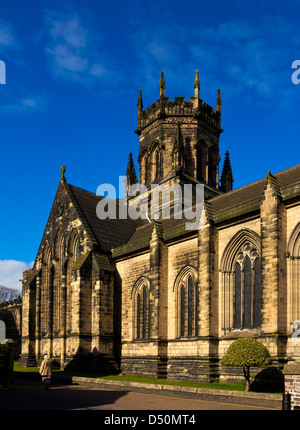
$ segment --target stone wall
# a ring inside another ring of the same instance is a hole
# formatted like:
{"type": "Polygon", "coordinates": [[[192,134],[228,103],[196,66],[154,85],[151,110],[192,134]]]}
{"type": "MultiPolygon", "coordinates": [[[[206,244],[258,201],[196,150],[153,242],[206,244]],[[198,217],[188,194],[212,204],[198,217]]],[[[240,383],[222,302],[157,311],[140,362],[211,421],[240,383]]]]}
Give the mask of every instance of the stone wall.
{"type": "Polygon", "coordinates": [[[6,302],[0,304],[0,320],[4,321],[6,328],[6,339],[12,339],[14,343],[14,349],[15,357],[19,356],[21,352],[21,342],[22,328],[21,324],[22,316],[22,299],[20,296],[19,298],[6,302]]]}
{"type": "Polygon", "coordinates": [[[283,370],[284,377],[285,381],[285,392],[290,394],[291,405],[291,409],[300,409],[300,362],[290,362],[286,364],[283,370]]]}

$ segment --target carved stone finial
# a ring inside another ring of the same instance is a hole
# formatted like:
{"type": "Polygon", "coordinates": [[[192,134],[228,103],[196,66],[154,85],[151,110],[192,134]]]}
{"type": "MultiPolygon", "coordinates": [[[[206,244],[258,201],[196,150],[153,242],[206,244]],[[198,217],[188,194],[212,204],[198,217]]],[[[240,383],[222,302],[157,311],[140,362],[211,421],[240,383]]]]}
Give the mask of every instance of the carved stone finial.
{"type": "Polygon", "coordinates": [[[64,175],[66,170],[66,166],[64,165],[62,166],[61,167],[61,173],[62,175],[61,180],[64,181],[66,180],[64,175]]]}

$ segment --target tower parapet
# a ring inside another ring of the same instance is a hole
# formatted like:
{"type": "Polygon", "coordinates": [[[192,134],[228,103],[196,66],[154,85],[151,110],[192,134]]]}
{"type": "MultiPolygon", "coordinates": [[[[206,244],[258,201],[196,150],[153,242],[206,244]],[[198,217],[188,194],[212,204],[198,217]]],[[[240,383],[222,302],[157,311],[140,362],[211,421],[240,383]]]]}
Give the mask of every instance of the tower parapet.
{"type": "Polygon", "coordinates": [[[220,90],[218,90],[216,108],[211,107],[200,98],[200,86],[198,70],[195,72],[194,94],[188,102],[184,97],[175,97],[173,102],[165,94],[166,85],[164,72],[162,72],[159,87],[160,99],[143,110],[142,93],[139,89],[138,102],[138,127],[135,131],[139,137],[139,183],[144,184],[148,187],[153,183],[158,184],[181,171],[192,181],[205,184],[211,195],[219,194],[219,137],[222,132],[221,125],[221,99],[220,90]],[[180,146],[178,137],[180,133],[180,146]]]}
{"type": "Polygon", "coordinates": [[[149,106],[144,110],[142,108],[142,99],[141,90],[139,91],[138,108],[138,129],[134,131],[139,135],[141,131],[156,121],[170,117],[192,117],[207,124],[207,125],[215,128],[219,133],[222,132],[220,118],[221,120],[221,101],[220,90],[218,90],[217,105],[215,109],[199,98],[200,87],[199,82],[198,71],[196,71],[195,86],[194,84],[195,95],[187,102],[184,97],[175,97],[174,101],[170,101],[169,97],[165,96],[165,83],[163,71],[160,86],[160,98],[154,103],[149,106]]]}

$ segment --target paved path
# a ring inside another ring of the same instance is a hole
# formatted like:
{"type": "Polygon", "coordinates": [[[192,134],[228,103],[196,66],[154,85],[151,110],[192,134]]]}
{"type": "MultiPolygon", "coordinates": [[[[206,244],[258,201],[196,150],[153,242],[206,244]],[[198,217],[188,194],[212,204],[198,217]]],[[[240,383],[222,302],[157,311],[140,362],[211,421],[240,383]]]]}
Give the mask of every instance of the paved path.
{"type": "Polygon", "coordinates": [[[178,411],[229,410],[266,410],[271,408],[256,406],[258,405],[245,405],[241,400],[239,404],[202,400],[194,398],[185,398],[167,393],[164,395],[153,392],[138,392],[126,390],[126,388],[119,388],[104,386],[99,386],[67,385],[55,383],[49,390],[44,390],[39,380],[25,379],[20,379],[16,378],[14,387],[0,390],[0,410],[3,411],[21,410],[25,411],[52,410],[60,411],[65,410],[90,410],[123,411],[137,410],[144,411],[178,411]]]}

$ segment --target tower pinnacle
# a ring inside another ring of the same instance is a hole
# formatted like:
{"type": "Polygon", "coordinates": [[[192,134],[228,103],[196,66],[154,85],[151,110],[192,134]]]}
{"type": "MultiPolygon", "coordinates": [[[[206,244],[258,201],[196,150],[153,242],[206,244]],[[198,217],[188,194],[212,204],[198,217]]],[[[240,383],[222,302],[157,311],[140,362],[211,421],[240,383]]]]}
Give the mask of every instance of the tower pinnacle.
{"type": "Polygon", "coordinates": [[[233,187],[233,182],[234,182],[232,173],[232,169],[229,156],[229,152],[227,151],[226,151],[221,178],[220,180],[221,184],[220,186],[221,190],[221,191],[226,192],[231,191],[233,187]]]}
{"type": "Polygon", "coordinates": [[[165,95],[165,82],[164,73],[165,72],[161,71],[160,87],[160,97],[164,97],[165,95]]]}
{"type": "Polygon", "coordinates": [[[221,91],[222,90],[218,89],[217,101],[216,106],[218,112],[221,112],[222,101],[221,100],[221,91]]]}
{"type": "Polygon", "coordinates": [[[137,107],[138,105],[138,111],[141,112],[143,108],[142,93],[140,88],[139,92],[138,99],[137,107]]]}
{"type": "Polygon", "coordinates": [[[194,91],[194,106],[197,110],[199,107],[199,98],[200,88],[199,77],[199,73],[197,69],[195,73],[194,91]]]}
{"type": "Polygon", "coordinates": [[[126,174],[127,182],[127,192],[129,188],[129,187],[137,183],[137,178],[136,174],[133,160],[133,156],[131,152],[130,151],[128,161],[126,174]]]}
{"type": "Polygon", "coordinates": [[[198,69],[197,71],[196,69],[195,76],[195,80],[194,85],[195,91],[198,90],[200,90],[199,75],[198,69]]]}

